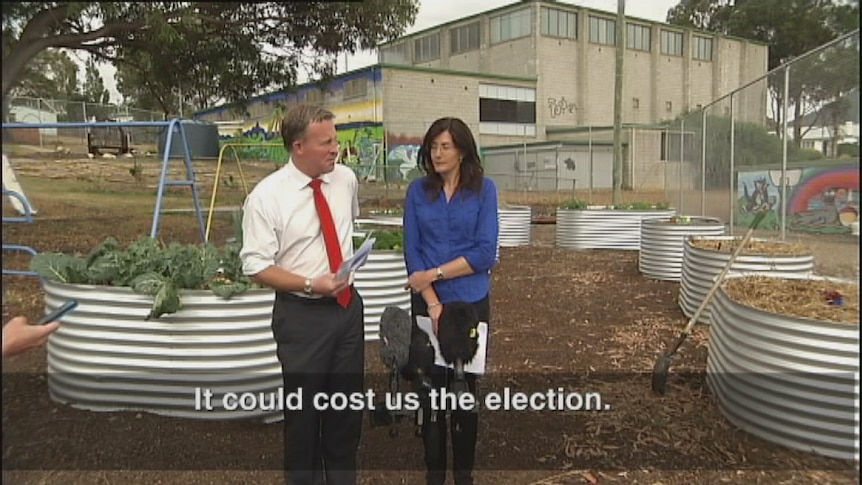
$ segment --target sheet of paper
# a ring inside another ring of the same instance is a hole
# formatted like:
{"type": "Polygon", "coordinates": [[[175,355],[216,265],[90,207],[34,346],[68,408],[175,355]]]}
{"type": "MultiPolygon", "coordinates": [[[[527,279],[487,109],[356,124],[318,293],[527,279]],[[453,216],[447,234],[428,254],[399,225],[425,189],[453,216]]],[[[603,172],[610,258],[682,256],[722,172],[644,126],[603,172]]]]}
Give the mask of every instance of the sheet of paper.
{"type": "MultiPolygon", "coordinates": [[[[465,372],[477,374],[485,374],[487,356],[488,326],[487,322],[479,322],[478,327],[479,336],[477,352],[472,361],[464,366],[465,372]]],[[[430,317],[421,316],[417,316],[416,320],[418,327],[427,334],[435,350],[435,365],[454,368],[454,365],[447,365],[440,351],[438,340],[432,329],[432,322],[430,317]]]]}
{"type": "Polygon", "coordinates": [[[366,262],[376,240],[377,239],[369,236],[355,252],[353,256],[347,260],[343,261],[336,276],[337,279],[342,279],[347,277],[349,273],[355,271],[363,266],[366,262]]]}

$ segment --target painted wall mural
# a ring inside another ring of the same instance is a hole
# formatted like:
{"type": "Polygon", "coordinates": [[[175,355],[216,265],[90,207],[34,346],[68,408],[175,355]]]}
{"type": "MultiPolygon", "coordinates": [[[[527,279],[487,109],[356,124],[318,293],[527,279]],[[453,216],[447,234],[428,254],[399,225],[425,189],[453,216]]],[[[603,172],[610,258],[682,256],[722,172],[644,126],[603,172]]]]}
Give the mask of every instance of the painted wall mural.
{"type": "Polygon", "coordinates": [[[392,181],[409,181],[420,177],[421,173],[418,168],[417,164],[418,154],[422,141],[422,136],[413,136],[401,134],[396,135],[391,132],[387,134],[387,161],[388,167],[387,180],[392,181]]]}
{"type": "MultiPolygon", "coordinates": [[[[850,223],[859,222],[859,168],[856,164],[844,166],[787,170],[787,226],[788,230],[826,234],[850,232],[850,223]]],[[[761,229],[778,230],[780,226],[781,195],[780,190],[781,170],[743,172],[738,173],[738,216],[735,223],[743,226],[748,225],[759,210],[769,211],[766,217],[761,224],[761,229]]]]}

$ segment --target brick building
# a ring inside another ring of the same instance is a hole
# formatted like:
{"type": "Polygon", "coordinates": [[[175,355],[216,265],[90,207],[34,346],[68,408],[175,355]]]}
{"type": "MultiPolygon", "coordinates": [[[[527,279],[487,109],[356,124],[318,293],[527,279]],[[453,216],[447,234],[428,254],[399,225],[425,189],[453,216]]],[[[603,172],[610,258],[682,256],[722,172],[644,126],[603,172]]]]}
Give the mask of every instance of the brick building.
{"type": "MultiPolygon", "coordinates": [[[[197,113],[197,119],[217,121],[247,120],[247,132],[271,133],[282,110],[302,101],[321,103],[335,112],[345,155],[366,165],[382,164],[383,158],[406,178],[415,164],[416,149],[427,126],[440,116],[458,116],[470,125],[486,155],[486,169],[506,187],[515,188],[507,180],[526,180],[537,188],[570,187],[571,181],[541,183],[542,178],[574,179],[578,158],[589,157],[591,169],[610,162],[605,153],[612,134],[607,128],[613,123],[616,21],[615,13],[545,0],[523,1],[420,31],[380,46],[377,64],[340,75],[327,86],[309,84],[300,86],[292,93],[275,93],[252,99],[241,116],[226,105],[197,113]],[[544,172],[538,177],[518,177],[518,172],[544,172]]],[[[767,69],[767,47],[763,44],[627,17],[622,120],[626,125],[625,186],[663,188],[662,153],[666,143],[661,124],[763,76],[767,69]]],[[[737,119],[761,123],[766,119],[767,87],[764,82],[761,90],[745,89],[738,104],[737,119]]],[[[610,187],[609,170],[597,170],[589,176],[592,188],[610,187]]]]}

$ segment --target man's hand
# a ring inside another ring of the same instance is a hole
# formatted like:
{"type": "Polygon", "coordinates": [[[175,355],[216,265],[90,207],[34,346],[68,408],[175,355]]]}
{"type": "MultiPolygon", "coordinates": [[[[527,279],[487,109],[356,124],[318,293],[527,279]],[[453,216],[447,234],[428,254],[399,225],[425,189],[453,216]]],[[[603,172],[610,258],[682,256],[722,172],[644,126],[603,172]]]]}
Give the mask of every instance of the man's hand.
{"type": "Polygon", "coordinates": [[[349,278],[337,279],[335,273],[330,273],[325,275],[317,277],[312,280],[312,289],[313,293],[329,297],[336,297],[349,286],[349,278]]]}
{"type": "Polygon", "coordinates": [[[6,325],[3,330],[2,357],[17,355],[42,345],[46,342],[50,334],[57,330],[61,323],[56,321],[45,325],[31,325],[28,321],[26,317],[19,316],[11,319],[6,325]]]}

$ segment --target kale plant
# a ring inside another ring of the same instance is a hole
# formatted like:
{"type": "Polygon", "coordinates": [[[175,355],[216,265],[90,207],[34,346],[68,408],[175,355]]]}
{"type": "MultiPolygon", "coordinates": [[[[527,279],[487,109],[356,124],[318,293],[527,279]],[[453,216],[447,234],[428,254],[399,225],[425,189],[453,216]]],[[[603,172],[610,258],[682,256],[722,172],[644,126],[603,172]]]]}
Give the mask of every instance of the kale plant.
{"type": "Polygon", "coordinates": [[[130,287],[133,291],[153,297],[153,306],[147,319],[155,318],[178,311],[182,307],[180,289],[207,289],[225,300],[242,293],[254,285],[242,272],[238,244],[229,244],[220,249],[211,244],[187,245],[175,243],[165,246],[155,239],[146,236],[123,249],[116,239],[109,237],[84,256],[55,253],[41,253],[31,259],[30,268],[46,280],[72,284],[85,284],[130,287]]]}

